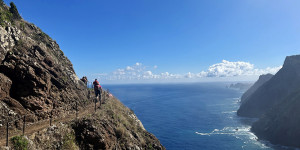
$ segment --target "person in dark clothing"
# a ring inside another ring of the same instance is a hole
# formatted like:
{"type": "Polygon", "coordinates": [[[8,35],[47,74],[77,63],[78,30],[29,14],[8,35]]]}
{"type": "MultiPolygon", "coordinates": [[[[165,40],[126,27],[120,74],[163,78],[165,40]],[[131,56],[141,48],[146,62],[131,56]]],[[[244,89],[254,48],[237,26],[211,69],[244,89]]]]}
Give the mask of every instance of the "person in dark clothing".
{"type": "Polygon", "coordinates": [[[100,84],[97,80],[96,78],[94,82],[93,81],[94,91],[97,99],[99,95],[99,102],[101,100],[101,96],[102,88],[100,84]]]}
{"type": "Polygon", "coordinates": [[[83,81],[87,86],[87,83],[88,81],[86,76],[84,76],[79,80],[83,81]]]}

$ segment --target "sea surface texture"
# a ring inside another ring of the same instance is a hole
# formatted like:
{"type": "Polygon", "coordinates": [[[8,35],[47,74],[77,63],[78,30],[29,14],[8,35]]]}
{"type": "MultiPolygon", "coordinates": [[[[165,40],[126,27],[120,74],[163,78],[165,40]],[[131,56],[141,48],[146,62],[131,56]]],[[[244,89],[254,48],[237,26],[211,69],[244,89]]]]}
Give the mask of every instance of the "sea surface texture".
{"type": "Polygon", "coordinates": [[[104,88],[109,89],[112,94],[118,98],[127,106],[133,110],[142,122],[145,128],[156,136],[167,149],[174,150],[196,150],[200,149],[211,150],[237,150],[244,149],[248,150],[263,149],[278,149],[265,141],[259,141],[255,135],[250,132],[250,126],[254,119],[238,117],[235,113],[239,106],[239,99],[244,91],[234,89],[226,88],[227,83],[195,83],[193,84],[144,84],[122,85],[104,85],[104,88]]]}

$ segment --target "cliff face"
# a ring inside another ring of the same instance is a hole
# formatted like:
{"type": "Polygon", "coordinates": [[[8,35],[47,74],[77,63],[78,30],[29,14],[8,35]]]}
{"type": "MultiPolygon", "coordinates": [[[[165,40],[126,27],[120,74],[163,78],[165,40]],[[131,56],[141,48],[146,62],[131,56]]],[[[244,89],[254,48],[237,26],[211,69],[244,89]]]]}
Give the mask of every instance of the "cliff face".
{"type": "Polygon", "coordinates": [[[270,80],[273,76],[272,74],[267,74],[259,76],[258,82],[257,80],[242,96],[241,99],[241,103],[243,103],[248,100],[246,99],[251,95],[261,86],[266,82],[270,80]]]}
{"type": "MultiPolygon", "coordinates": [[[[84,83],[78,79],[74,71],[72,64],[59,48],[58,44],[36,26],[23,20],[20,16],[15,6],[11,4],[10,8],[0,1],[0,88],[0,126],[7,122],[26,115],[26,122],[29,127],[26,127],[26,136],[29,143],[28,149],[137,149],[165,149],[154,135],[146,131],[141,123],[132,111],[119,102],[117,99],[111,98],[106,101],[96,113],[92,113],[87,110],[94,110],[94,107],[90,108],[90,103],[94,98],[89,95],[89,91],[84,83]],[[55,118],[65,123],[63,123],[53,120],[54,125],[44,130],[43,128],[48,126],[48,120],[51,110],[55,118]],[[78,119],[74,119],[74,114],[75,102],[77,102],[80,110],[84,111],[78,119]],[[73,119],[68,117],[73,113],[73,119]],[[47,124],[43,124],[46,120],[47,124]]],[[[20,130],[20,120],[10,124],[10,133],[15,133],[11,130],[20,130]]],[[[0,128],[0,146],[4,143],[4,128],[0,128]]]]}
{"type": "Polygon", "coordinates": [[[54,107],[60,107],[76,101],[82,104],[87,100],[88,91],[83,83],[79,80],[74,71],[72,64],[59,48],[58,44],[36,26],[21,19],[18,15],[16,7],[13,12],[10,8],[3,4],[0,4],[0,24],[1,22],[0,31],[0,82],[1,86],[0,93],[0,111],[3,112],[0,117],[1,120],[8,119],[7,112],[13,112],[14,115],[21,115],[31,113],[37,113],[37,117],[31,119],[47,118],[50,110],[54,107]]]}
{"type": "Polygon", "coordinates": [[[270,79],[257,88],[252,94],[248,92],[248,97],[244,99],[239,110],[238,111],[238,115],[250,117],[260,117],[258,121],[253,124],[251,130],[261,139],[267,140],[274,144],[279,144],[289,146],[300,147],[299,138],[300,140],[300,119],[299,115],[300,111],[299,106],[300,108],[300,55],[286,57],[283,67],[279,72],[270,79]]]}
{"type": "Polygon", "coordinates": [[[253,124],[251,129],[260,139],[264,139],[269,141],[274,144],[279,144],[289,146],[300,147],[299,138],[300,140],[300,116],[299,118],[300,111],[299,106],[300,108],[300,89],[297,90],[297,91],[291,94],[282,101],[282,102],[275,106],[271,109],[256,122],[253,124]]]}
{"type": "Polygon", "coordinates": [[[282,69],[277,72],[269,81],[265,83],[261,86],[247,98],[245,102],[242,103],[237,113],[241,116],[252,117],[259,117],[263,114],[265,113],[271,108],[277,104],[282,102],[286,97],[292,93],[297,89],[300,87],[300,55],[297,55],[293,56],[287,56],[282,69]]]}
{"type": "Polygon", "coordinates": [[[75,136],[80,148],[83,149],[130,149],[134,150],[147,149],[156,149],[161,150],[165,149],[160,143],[155,136],[150,133],[146,131],[141,122],[135,115],[131,110],[124,106],[121,102],[114,98],[110,98],[106,103],[102,105],[100,110],[96,114],[74,121],[71,125],[75,132],[75,136]]]}
{"type": "Polygon", "coordinates": [[[126,107],[118,100],[112,97],[105,101],[105,102],[97,112],[89,114],[84,117],[79,119],[75,119],[70,122],[64,123],[58,123],[41,131],[33,133],[33,134],[26,136],[28,143],[27,149],[70,149],[74,150],[79,149],[96,149],[94,150],[103,149],[129,149],[133,150],[152,149],[163,150],[165,149],[154,135],[146,131],[140,121],[131,110],[126,107]]]}

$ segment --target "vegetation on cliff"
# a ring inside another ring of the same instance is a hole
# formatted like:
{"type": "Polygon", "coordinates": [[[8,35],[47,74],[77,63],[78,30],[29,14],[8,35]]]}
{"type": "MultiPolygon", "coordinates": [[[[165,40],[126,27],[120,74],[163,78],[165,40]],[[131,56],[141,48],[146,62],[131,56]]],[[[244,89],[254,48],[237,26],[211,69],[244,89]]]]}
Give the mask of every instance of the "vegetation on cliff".
{"type": "Polygon", "coordinates": [[[16,6],[12,1],[10,4],[10,9],[9,10],[12,14],[13,19],[22,19],[22,18],[19,13],[16,6]]]}
{"type": "Polygon", "coordinates": [[[102,105],[99,111],[95,114],[88,115],[85,117],[74,121],[71,125],[75,132],[76,139],[78,144],[81,149],[133,149],[137,150],[142,149],[165,149],[156,138],[155,136],[145,130],[142,124],[132,111],[126,107],[118,100],[114,98],[110,98],[106,103],[102,105]]]}
{"type": "Polygon", "coordinates": [[[130,149],[134,150],[149,149],[154,149],[163,150],[165,149],[160,143],[158,139],[153,135],[145,130],[141,122],[130,109],[126,107],[117,99],[111,96],[106,99],[99,109],[98,105],[97,112],[94,112],[94,108],[87,107],[84,111],[84,113],[79,113],[79,118],[69,116],[70,119],[54,121],[52,126],[49,126],[41,130],[33,130],[29,128],[25,136],[12,136],[10,145],[16,149],[70,149],[74,150],[79,149],[130,149]]]}

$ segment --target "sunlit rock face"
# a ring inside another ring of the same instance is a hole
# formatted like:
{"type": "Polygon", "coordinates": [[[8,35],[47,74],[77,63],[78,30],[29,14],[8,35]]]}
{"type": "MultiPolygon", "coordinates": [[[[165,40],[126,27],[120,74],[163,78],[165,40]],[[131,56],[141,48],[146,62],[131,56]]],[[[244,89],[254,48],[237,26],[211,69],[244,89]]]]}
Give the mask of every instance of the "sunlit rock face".
{"type": "MultiPolygon", "coordinates": [[[[49,115],[49,111],[54,107],[62,107],[76,101],[82,104],[87,101],[88,90],[84,84],[79,80],[74,71],[72,64],[59,47],[58,44],[40,29],[33,24],[27,22],[20,18],[12,16],[9,7],[4,4],[0,4],[0,24],[0,86],[0,101],[3,111],[1,112],[6,112],[13,111],[16,116],[26,113],[37,113],[34,119],[43,118],[47,118],[49,115]]],[[[1,113],[0,120],[10,117],[5,113],[1,113]]]]}

